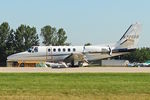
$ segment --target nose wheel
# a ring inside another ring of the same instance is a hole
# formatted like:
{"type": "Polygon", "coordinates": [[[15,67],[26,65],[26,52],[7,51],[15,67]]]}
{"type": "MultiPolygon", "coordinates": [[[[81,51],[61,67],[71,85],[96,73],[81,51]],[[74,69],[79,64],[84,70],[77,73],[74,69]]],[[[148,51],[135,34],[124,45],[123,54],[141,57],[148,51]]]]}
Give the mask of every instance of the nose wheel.
{"type": "Polygon", "coordinates": [[[71,63],[71,67],[75,67],[74,62],[74,60],[72,60],[71,63]]]}

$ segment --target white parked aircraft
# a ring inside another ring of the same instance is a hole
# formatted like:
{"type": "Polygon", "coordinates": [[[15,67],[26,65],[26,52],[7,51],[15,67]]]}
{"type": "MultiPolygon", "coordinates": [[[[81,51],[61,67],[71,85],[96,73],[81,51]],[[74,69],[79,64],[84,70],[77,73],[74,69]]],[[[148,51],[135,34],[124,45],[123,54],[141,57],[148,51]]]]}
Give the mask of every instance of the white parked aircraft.
{"type": "Polygon", "coordinates": [[[62,64],[65,66],[67,66],[63,64],[70,63],[71,63],[72,66],[74,66],[74,63],[77,62],[81,64],[86,65],[88,62],[89,61],[101,59],[117,56],[129,53],[130,52],[135,51],[139,38],[139,34],[141,31],[141,25],[138,23],[136,23],[131,25],[120,39],[120,40],[113,45],[94,46],[34,46],[27,51],[11,55],[7,57],[7,60],[10,61],[26,61],[30,60],[47,61],[45,62],[52,66],[56,63],[56,65],[62,64]]]}

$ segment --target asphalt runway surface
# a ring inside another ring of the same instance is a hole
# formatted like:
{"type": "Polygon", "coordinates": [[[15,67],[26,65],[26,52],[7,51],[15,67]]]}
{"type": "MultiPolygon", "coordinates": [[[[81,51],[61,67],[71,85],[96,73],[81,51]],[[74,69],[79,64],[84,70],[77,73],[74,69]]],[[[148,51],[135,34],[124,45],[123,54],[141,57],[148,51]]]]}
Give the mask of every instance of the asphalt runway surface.
{"type": "Polygon", "coordinates": [[[0,67],[0,73],[44,73],[42,72],[47,73],[150,73],[150,67],[87,67],[71,68],[53,68],[37,67],[32,68],[34,67],[0,67]]]}

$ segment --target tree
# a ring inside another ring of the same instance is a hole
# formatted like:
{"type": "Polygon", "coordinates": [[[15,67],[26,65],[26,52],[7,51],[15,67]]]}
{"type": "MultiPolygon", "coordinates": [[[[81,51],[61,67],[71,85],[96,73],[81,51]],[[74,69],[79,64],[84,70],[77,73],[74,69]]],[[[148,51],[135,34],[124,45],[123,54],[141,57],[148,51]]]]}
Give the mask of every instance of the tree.
{"type": "Polygon", "coordinates": [[[93,45],[91,43],[87,43],[83,46],[88,46],[93,45]]]}
{"type": "Polygon", "coordinates": [[[65,45],[67,43],[65,43],[67,39],[66,33],[63,28],[60,28],[57,33],[57,40],[56,44],[57,46],[61,45],[65,45]]]}
{"type": "Polygon", "coordinates": [[[6,43],[6,52],[7,56],[8,56],[14,53],[15,49],[15,45],[14,36],[14,31],[12,29],[8,35],[8,37],[6,43]]]}
{"type": "Polygon", "coordinates": [[[51,45],[55,46],[64,45],[68,45],[68,43],[65,43],[67,39],[66,33],[63,28],[61,28],[57,31],[55,27],[52,27],[48,25],[46,26],[44,26],[41,30],[41,35],[43,38],[43,44],[47,45],[45,46],[51,45]]]}
{"type": "Polygon", "coordinates": [[[9,55],[7,53],[8,51],[7,46],[7,42],[9,41],[7,41],[10,34],[12,34],[13,31],[11,30],[9,24],[7,22],[3,22],[0,26],[0,65],[2,66],[6,64],[7,55],[9,55]]]}
{"type": "Polygon", "coordinates": [[[70,46],[72,44],[68,42],[64,44],[66,45],[64,46],[70,46]]]}
{"type": "Polygon", "coordinates": [[[121,59],[126,59],[130,61],[131,62],[140,62],[140,63],[144,62],[148,60],[150,60],[150,48],[140,48],[142,49],[138,49],[134,52],[132,52],[126,55],[121,56],[121,59]]]}
{"type": "Polygon", "coordinates": [[[14,35],[15,41],[14,39],[15,43],[15,49],[16,51],[14,52],[20,52],[24,51],[28,49],[32,46],[38,46],[39,44],[39,38],[37,33],[36,35],[36,28],[34,27],[32,27],[24,25],[20,25],[16,30],[14,33],[14,35]]]}
{"type": "Polygon", "coordinates": [[[44,26],[41,30],[41,34],[40,34],[43,38],[43,44],[47,45],[46,46],[50,45],[54,45],[55,44],[55,40],[56,37],[53,35],[56,34],[56,28],[52,28],[51,26],[47,25],[48,26],[44,26]],[[54,38],[54,37],[55,37],[55,38],[54,38]]]}

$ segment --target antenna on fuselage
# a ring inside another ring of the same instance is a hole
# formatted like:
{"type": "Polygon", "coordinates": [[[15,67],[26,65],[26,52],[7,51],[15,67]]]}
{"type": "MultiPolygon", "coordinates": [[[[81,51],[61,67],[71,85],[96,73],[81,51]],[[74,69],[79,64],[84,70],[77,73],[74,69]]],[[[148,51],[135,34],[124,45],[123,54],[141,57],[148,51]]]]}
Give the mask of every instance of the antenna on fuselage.
{"type": "Polygon", "coordinates": [[[111,49],[110,45],[108,45],[109,49],[109,55],[112,56],[112,47],[111,49]]]}

